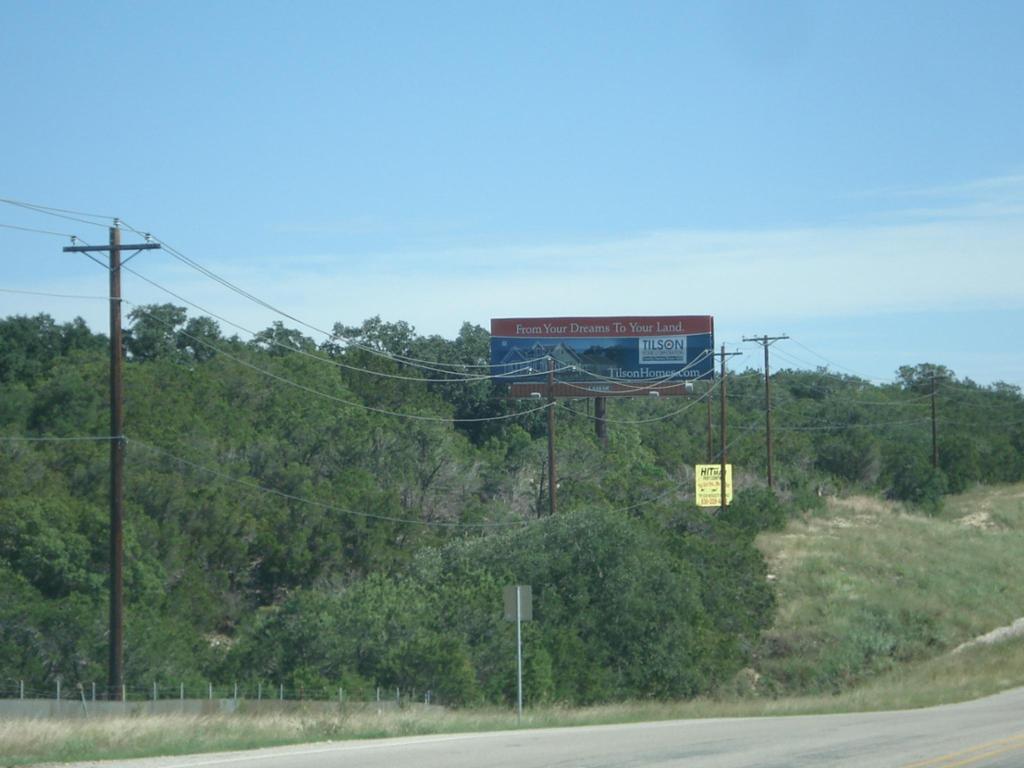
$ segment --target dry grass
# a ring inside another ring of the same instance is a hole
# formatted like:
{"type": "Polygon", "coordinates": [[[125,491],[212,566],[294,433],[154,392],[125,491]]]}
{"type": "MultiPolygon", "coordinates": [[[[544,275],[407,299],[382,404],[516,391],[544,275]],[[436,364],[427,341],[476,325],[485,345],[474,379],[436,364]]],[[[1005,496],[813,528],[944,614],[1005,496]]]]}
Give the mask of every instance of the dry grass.
{"type": "Polygon", "coordinates": [[[527,710],[520,727],[511,711],[500,709],[454,711],[436,707],[412,707],[379,715],[371,710],[262,715],[242,714],[194,716],[181,715],[116,717],[86,720],[0,720],[0,766],[16,766],[34,763],[116,759],[243,749],[301,743],[428,734],[589,725],[679,719],[800,715],[915,708],[972,699],[1024,684],[1024,640],[1017,639],[998,646],[985,646],[906,666],[844,694],[779,698],[730,698],[702,699],[686,702],[630,702],[586,708],[547,707],[527,710]]]}
{"type": "MultiPolygon", "coordinates": [[[[376,715],[373,711],[269,715],[182,715],[118,717],[87,720],[0,720],[0,766],[15,766],[35,763],[114,759],[243,749],[318,741],[516,729],[515,715],[507,710],[491,709],[460,711],[418,707],[376,715]]],[[[551,707],[526,710],[521,728],[534,728],[721,717],[782,716],[915,708],[970,699],[1024,684],[1024,641],[1018,639],[996,647],[982,647],[911,665],[838,696],[810,696],[775,699],[761,698],[701,699],[688,702],[634,702],[575,709],[551,707]]]]}
{"type": "Polygon", "coordinates": [[[784,532],[763,535],[758,542],[768,561],[780,606],[757,663],[764,684],[775,694],[834,693],[848,690],[911,663],[938,657],[962,643],[1024,616],[1024,583],[1017,578],[1019,554],[1024,548],[1024,485],[977,490],[948,500],[944,514],[938,519],[915,514],[900,506],[873,499],[833,500],[821,514],[791,523],[784,532]],[[984,528],[968,525],[983,511],[994,524],[984,528]]]}

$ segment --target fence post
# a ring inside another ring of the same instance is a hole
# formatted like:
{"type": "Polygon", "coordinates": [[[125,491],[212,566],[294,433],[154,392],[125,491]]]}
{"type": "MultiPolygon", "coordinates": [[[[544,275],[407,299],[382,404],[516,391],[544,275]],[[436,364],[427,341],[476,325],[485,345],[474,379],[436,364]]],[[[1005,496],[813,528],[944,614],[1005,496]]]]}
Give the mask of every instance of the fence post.
{"type": "Polygon", "coordinates": [[[282,683],[280,684],[279,685],[279,698],[282,702],[284,700],[283,691],[283,683],[282,683]]]}
{"type": "Polygon", "coordinates": [[[338,690],[338,696],[339,704],[340,706],[343,702],[343,690],[340,686],[338,690]]]}
{"type": "Polygon", "coordinates": [[[123,712],[126,713],[127,711],[127,688],[126,684],[122,684],[121,689],[121,696],[123,712]]]}
{"type": "Polygon", "coordinates": [[[261,702],[262,696],[262,682],[258,683],[258,691],[257,700],[261,702]]]}
{"type": "Polygon", "coordinates": [[[209,683],[208,684],[208,696],[209,700],[213,700],[213,691],[212,682],[211,682],[209,683]]]}
{"type": "Polygon", "coordinates": [[[56,682],[56,698],[59,703],[61,699],[61,680],[58,678],[56,682]]]}
{"type": "Polygon", "coordinates": [[[185,696],[184,695],[184,684],[180,682],[180,701],[184,701],[185,696]]]}
{"type": "Polygon", "coordinates": [[[24,680],[20,680],[19,691],[19,698],[23,700],[24,698],[24,680]]]}
{"type": "Polygon", "coordinates": [[[96,686],[95,682],[92,682],[91,687],[91,697],[93,702],[95,703],[96,701],[96,686]]]}
{"type": "Polygon", "coordinates": [[[154,681],[153,686],[153,700],[154,704],[157,701],[158,697],[158,692],[157,685],[156,681],[154,681]]]}
{"type": "Polygon", "coordinates": [[[234,684],[234,696],[233,696],[235,704],[237,705],[238,697],[238,685],[236,681],[234,684]]]}

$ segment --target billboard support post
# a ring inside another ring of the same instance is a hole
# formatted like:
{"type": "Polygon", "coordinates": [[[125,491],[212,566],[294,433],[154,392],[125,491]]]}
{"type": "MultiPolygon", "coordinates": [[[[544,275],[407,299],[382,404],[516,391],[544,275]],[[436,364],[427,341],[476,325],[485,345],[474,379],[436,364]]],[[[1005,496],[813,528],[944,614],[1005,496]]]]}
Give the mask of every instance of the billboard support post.
{"type": "Polygon", "coordinates": [[[594,397],[594,403],[595,425],[596,435],[601,444],[602,448],[607,449],[608,445],[608,435],[606,417],[606,412],[607,400],[604,396],[594,397]]]}
{"type": "Polygon", "coordinates": [[[549,513],[552,517],[556,514],[557,504],[557,480],[555,446],[555,415],[554,410],[555,406],[554,389],[554,359],[549,357],[548,362],[547,393],[548,397],[547,416],[548,452],[549,513]]]}

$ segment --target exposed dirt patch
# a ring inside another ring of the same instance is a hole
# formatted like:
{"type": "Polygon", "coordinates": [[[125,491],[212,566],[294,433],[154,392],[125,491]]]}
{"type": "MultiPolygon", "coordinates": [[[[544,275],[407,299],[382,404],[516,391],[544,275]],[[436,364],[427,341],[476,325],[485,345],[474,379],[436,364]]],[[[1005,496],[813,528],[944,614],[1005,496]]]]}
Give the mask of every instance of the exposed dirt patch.
{"type": "Polygon", "coordinates": [[[967,527],[985,530],[990,530],[998,527],[992,520],[989,512],[984,509],[980,509],[962,517],[957,520],[958,523],[967,527]]]}
{"type": "Polygon", "coordinates": [[[1019,637],[1024,637],[1024,617],[1017,620],[1010,625],[998,628],[986,634],[962,644],[951,652],[955,654],[972,647],[983,645],[990,645],[1002,642],[1019,637]]]}
{"type": "Polygon", "coordinates": [[[858,517],[873,518],[893,513],[893,504],[884,500],[868,496],[853,496],[849,497],[833,497],[828,499],[828,506],[831,511],[852,517],[858,517]]]}

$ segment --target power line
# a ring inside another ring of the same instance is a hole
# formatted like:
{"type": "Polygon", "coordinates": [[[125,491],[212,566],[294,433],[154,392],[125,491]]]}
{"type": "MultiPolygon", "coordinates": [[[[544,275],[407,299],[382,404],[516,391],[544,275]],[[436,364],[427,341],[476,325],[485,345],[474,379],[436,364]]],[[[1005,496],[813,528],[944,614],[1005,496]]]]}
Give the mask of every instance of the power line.
{"type": "Polygon", "coordinates": [[[127,441],[130,446],[139,446],[186,466],[259,492],[279,497],[287,500],[341,513],[351,516],[403,524],[456,528],[497,528],[529,525],[529,521],[498,522],[486,523],[467,523],[459,521],[433,521],[376,514],[358,511],[332,504],[294,495],[228,474],[219,470],[185,459],[160,448],[133,438],[127,441]]]}
{"type": "Polygon", "coordinates": [[[792,432],[831,431],[841,431],[851,429],[870,429],[905,425],[926,423],[930,421],[930,417],[924,416],[914,419],[868,423],[851,422],[847,423],[839,423],[817,426],[800,426],[776,427],[775,431],[792,432]]]}
{"type": "Polygon", "coordinates": [[[55,298],[61,298],[87,300],[98,300],[109,301],[110,297],[106,296],[66,294],[5,288],[0,287],[0,292],[55,298]]]}
{"type": "Polygon", "coordinates": [[[857,377],[869,381],[877,381],[881,382],[887,380],[878,378],[864,376],[842,365],[836,363],[823,356],[796,339],[790,339],[797,345],[806,351],[830,365],[834,368],[845,370],[857,377]]]}
{"type": "Polygon", "coordinates": [[[21,231],[40,234],[50,235],[68,238],[75,237],[72,234],[42,229],[2,223],[0,223],[0,227],[8,229],[21,231]]]}
{"type": "MultiPolygon", "coordinates": [[[[242,359],[205,340],[179,330],[180,335],[214,351],[234,362],[279,382],[317,396],[340,404],[375,413],[413,420],[442,423],[477,423],[509,420],[547,409],[547,405],[511,414],[488,417],[462,418],[451,418],[399,412],[367,405],[326,393],[274,373],[242,359]]],[[[168,327],[172,327],[167,322],[139,308],[140,313],[168,327]]]]}
{"type": "Polygon", "coordinates": [[[90,216],[111,221],[115,218],[94,214],[49,207],[6,198],[0,198],[0,203],[11,205],[42,214],[86,224],[107,228],[107,224],[80,218],[82,216],[90,216]]]}
{"type": "Polygon", "coordinates": [[[0,441],[9,442],[84,442],[88,441],[97,442],[108,442],[119,438],[108,436],[0,436],[0,441]]]}
{"type": "MultiPolygon", "coordinates": [[[[422,383],[472,383],[491,380],[492,376],[488,374],[454,375],[448,378],[428,378],[420,376],[407,376],[355,366],[271,339],[264,339],[260,342],[340,368],[384,378],[422,383]]],[[[175,298],[212,317],[255,338],[258,333],[211,311],[195,303],[129,267],[123,268],[142,280],[175,298]]],[[[524,369],[515,373],[526,374],[528,370],[524,369]]]]}
{"type": "Polygon", "coordinates": [[[713,392],[715,388],[719,386],[719,382],[716,382],[699,396],[682,407],[669,413],[650,418],[636,419],[624,419],[608,417],[607,416],[599,417],[573,409],[564,403],[559,403],[560,407],[576,415],[581,416],[595,420],[599,418],[610,423],[631,424],[643,424],[666,420],[674,417],[686,412],[708,398],[713,392]]]}
{"type": "Polygon", "coordinates": [[[0,202],[43,212],[63,213],[102,219],[108,221],[112,221],[115,217],[108,215],[54,207],[50,206],[7,198],[0,198],[0,202]]]}
{"type": "MultiPolygon", "coordinates": [[[[441,373],[459,373],[448,368],[493,368],[492,364],[446,363],[439,361],[427,360],[380,350],[351,340],[311,324],[269,303],[214,272],[158,238],[122,222],[125,227],[141,235],[151,237],[162,245],[166,251],[179,261],[241,296],[281,316],[289,319],[332,340],[340,340],[346,344],[392,361],[441,373]],[[443,368],[434,367],[440,365],[449,367],[443,368]]],[[[546,359],[545,355],[521,363],[538,363],[546,359]]]]}
{"type": "MultiPolygon", "coordinates": [[[[715,354],[710,350],[703,350],[693,361],[681,368],[672,370],[662,377],[643,380],[645,382],[631,387],[632,381],[615,378],[607,377],[579,366],[570,366],[571,369],[600,381],[619,385],[622,391],[630,391],[645,392],[654,387],[658,387],[677,378],[715,354]]],[[[562,380],[558,383],[576,383],[562,380]]]]}

